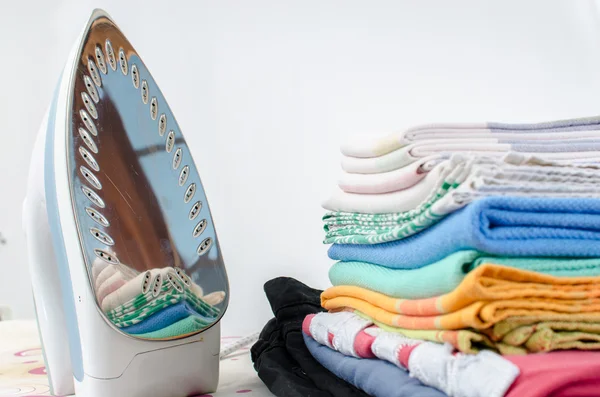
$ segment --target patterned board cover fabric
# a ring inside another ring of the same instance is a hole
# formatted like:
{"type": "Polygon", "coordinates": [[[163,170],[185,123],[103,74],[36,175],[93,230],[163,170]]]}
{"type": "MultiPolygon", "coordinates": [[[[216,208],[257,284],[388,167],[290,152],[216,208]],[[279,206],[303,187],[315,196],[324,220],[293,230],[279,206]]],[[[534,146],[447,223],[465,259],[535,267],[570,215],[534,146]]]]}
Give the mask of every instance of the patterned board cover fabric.
{"type": "MultiPolygon", "coordinates": [[[[0,321],[0,397],[18,396],[23,397],[34,397],[51,396],[36,324],[35,321],[0,321]]],[[[231,397],[243,395],[250,397],[260,397],[272,395],[257,376],[252,366],[247,347],[227,358],[221,362],[221,377],[220,379],[219,392],[209,395],[213,397],[231,397]]],[[[222,337],[222,346],[228,345],[241,337],[222,337]]]]}

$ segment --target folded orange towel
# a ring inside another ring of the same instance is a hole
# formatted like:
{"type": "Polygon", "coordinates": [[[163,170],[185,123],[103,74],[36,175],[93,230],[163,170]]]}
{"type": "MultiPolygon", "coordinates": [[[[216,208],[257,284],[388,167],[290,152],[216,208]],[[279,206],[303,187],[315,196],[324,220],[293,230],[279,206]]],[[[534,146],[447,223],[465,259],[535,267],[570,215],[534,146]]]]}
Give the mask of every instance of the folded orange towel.
{"type": "Polygon", "coordinates": [[[556,277],[504,266],[485,264],[469,273],[457,288],[450,293],[437,297],[415,300],[398,299],[355,286],[337,286],[324,291],[321,297],[323,308],[330,310],[352,308],[388,325],[411,329],[462,329],[468,327],[479,329],[487,328],[505,319],[516,316],[534,316],[540,321],[600,321],[600,277],[556,277]]]}

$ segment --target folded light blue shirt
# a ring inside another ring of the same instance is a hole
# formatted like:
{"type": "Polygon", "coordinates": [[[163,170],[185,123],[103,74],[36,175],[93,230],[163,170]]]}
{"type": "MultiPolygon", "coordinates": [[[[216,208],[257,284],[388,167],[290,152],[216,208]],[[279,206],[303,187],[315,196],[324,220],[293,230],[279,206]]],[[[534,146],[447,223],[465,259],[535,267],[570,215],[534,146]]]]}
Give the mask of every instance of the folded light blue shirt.
{"type": "Polygon", "coordinates": [[[347,356],[320,344],[307,335],[303,334],[306,345],[312,356],[325,368],[340,378],[371,395],[375,397],[446,397],[446,394],[434,388],[423,385],[420,381],[409,376],[407,372],[392,364],[379,359],[363,359],[347,356]]]}

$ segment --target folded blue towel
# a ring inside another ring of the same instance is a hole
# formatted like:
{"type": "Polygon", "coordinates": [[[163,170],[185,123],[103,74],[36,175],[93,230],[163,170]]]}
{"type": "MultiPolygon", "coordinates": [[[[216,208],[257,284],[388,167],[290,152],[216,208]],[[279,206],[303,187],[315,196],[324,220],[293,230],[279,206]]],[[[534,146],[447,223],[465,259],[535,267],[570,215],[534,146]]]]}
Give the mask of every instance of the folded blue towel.
{"type": "Polygon", "coordinates": [[[368,245],[357,245],[335,244],[328,251],[330,258],[345,261],[361,261],[393,268],[405,269],[418,268],[438,261],[451,254],[460,250],[476,250],[494,255],[526,257],[600,257],[600,199],[560,198],[487,197],[476,201],[447,217],[435,225],[408,238],[387,243],[368,245]]]}
{"type": "Polygon", "coordinates": [[[125,332],[132,334],[143,334],[158,331],[190,316],[194,316],[205,320],[209,323],[213,321],[202,316],[197,312],[193,308],[190,304],[185,301],[183,301],[165,308],[150,316],[139,323],[128,327],[120,328],[125,332]]]}
{"type": "Polygon", "coordinates": [[[362,359],[346,356],[325,346],[320,344],[308,336],[303,334],[306,345],[312,356],[324,367],[335,375],[371,395],[377,397],[443,397],[447,395],[438,390],[424,385],[418,380],[411,377],[407,372],[392,364],[379,359],[362,359]]]}

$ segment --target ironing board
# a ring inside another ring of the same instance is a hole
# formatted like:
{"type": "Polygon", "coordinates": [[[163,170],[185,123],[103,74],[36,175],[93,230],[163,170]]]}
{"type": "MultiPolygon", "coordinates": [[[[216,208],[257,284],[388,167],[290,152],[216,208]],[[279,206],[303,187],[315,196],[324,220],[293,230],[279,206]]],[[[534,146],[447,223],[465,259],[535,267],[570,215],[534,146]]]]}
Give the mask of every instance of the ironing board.
{"type": "MultiPolygon", "coordinates": [[[[0,322],[0,397],[16,396],[25,397],[33,397],[50,396],[48,381],[39,340],[36,322],[32,320],[25,321],[8,321],[0,322]]],[[[254,397],[273,396],[260,380],[253,368],[247,348],[234,354],[221,362],[219,391],[202,397],[235,397],[243,396],[254,397]]],[[[222,337],[222,345],[229,344],[240,337],[222,337]]]]}

